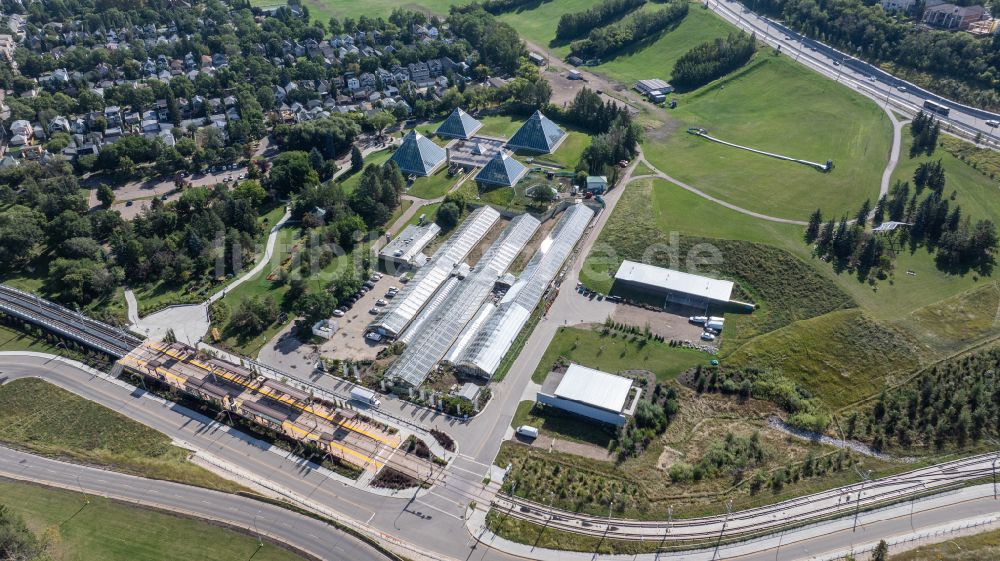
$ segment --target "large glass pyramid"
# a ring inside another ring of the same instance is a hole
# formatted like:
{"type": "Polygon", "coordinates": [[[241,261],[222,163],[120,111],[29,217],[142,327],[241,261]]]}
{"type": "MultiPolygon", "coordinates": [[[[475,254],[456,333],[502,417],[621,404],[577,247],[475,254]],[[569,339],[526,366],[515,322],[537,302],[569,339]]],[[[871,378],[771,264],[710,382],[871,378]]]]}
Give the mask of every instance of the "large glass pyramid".
{"type": "Polygon", "coordinates": [[[543,115],[540,111],[536,111],[517,131],[507,144],[509,148],[516,150],[524,150],[541,153],[552,153],[566,137],[566,133],[553,122],[543,115]]]}
{"type": "Polygon", "coordinates": [[[438,136],[450,138],[458,138],[467,139],[472,137],[483,125],[477,120],[465,112],[460,108],[456,108],[442,124],[438,128],[435,132],[438,136]]]}
{"type": "Polygon", "coordinates": [[[401,145],[393,154],[390,160],[395,162],[403,173],[424,176],[430,175],[435,171],[445,162],[446,156],[445,150],[414,130],[405,136],[401,145]]]}
{"type": "Polygon", "coordinates": [[[475,178],[475,182],[491,186],[499,186],[503,187],[514,186],[524,175],[527,171],[527,168],[508,154],[501,151],[496,154],[480,171],[475,178]]]}

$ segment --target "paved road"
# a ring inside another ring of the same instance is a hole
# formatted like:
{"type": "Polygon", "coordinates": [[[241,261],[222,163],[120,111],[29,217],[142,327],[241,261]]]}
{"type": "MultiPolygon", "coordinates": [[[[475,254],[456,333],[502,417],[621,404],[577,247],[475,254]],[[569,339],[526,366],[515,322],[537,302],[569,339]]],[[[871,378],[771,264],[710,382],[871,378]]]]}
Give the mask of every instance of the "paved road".
{"type": "MultiPolygon", "coordinates": [[[[0,477],[40,483],[73,491],[111,498],[126,502],[220,522],[240,529],[253,536],[259,535],[288,545],[317,559],[336,561],[380,561],[388,558],[371,546],[319,520],[276,506],[249,498],[163,481],[147,479],[48,459],[0,446],[0,477]]],[[[82,514],[86,516],[86,507],[81,499],[82,514]]]]}

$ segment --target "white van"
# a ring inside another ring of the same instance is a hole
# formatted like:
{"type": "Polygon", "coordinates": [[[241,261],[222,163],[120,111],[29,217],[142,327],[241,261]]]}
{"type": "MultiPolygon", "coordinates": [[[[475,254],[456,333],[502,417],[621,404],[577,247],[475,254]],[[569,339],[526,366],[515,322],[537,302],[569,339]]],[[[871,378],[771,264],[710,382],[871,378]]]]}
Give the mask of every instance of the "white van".
{"type": "Polygon", "coordinates": [[[516,433],[527,438],[534,439],[539,436],[539,432],[537,428],[530,426],[526,425],[522,425],[516,429],[516,433]]]}

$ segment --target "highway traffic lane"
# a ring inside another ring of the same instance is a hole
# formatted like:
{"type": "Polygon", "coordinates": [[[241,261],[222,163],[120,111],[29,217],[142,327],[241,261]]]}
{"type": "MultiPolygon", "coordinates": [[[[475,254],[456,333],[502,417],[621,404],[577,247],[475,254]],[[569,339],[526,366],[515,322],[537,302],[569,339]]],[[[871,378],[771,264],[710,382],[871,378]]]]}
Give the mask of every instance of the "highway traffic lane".
{"type": "MultiPolygon", "coordinates": [[[[315,469],[316,466],[287,453],[278,454],[262,449],[259,441],[243,433],[189,412],[176,404],[145,398],[142,390],[133,391],[59,361],[9,355],[0,357],[0,378],[39,377],[90,400],[104,405],[148,426],[250,472],[259,481],[268,482],[324,507],[344,518],[364,523],[414,545],[457,558],[464,558],[468,553],[465,543],[468,536],[461,518],[441,515],[429,517],[415,514],[430,509],[409,509],[409,494],[392,497],[376,495],[331,479],[315,469]]],[[[446,502],[441,508],[458,508],[453,502],[446,502]]],[[[425,499],[432,505],[439,500],[432,496],[425,499]]]]}
{"type": "Polygon", "coordinates": [[[387,558],[374,548],[322,521],[270,504],[239,496],[164,481],[145,479],[129,475],[47,459],[0,446],[0,476],[11,479],[28,481],[111,498],[126,502],[225,523],[254,536],[258,533],[266,538],[286,544],[316,558],[331,561],[381,561],[387,558]]]}

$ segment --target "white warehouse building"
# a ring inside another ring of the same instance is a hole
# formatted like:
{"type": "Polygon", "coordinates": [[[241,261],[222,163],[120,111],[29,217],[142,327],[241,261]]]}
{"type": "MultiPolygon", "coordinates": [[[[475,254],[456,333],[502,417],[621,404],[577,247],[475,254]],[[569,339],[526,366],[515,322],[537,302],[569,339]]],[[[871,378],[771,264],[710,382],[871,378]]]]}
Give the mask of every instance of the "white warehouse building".
{"type": "Polygon", "coordinates": [[[420,253],[437,235],[440,231],[440,227],[435,223],[420,226],[410,224],[402,232],[379,252],[379,258],[387,265],[391,263],[401,266],[422,265],[427,259],[420,253]]]}
{"type": "Polygon", "coordinates": [[[627,260],[624,260],[615,274],[615,289],[625,288],[665,298],[665,302],[703,308],[713,304],[725,305],[729,303],[734,285],[733,281],[721,280],[627,260]]]}
{"type": "Polygon", "coordinates": [[[561,377],[557,372],[550,373],[536,399],[538,403],[598,421],[616,426],[623,426],[638,404],[640,389],[631,397],[634,380],[572,363],[561,377]]]}

